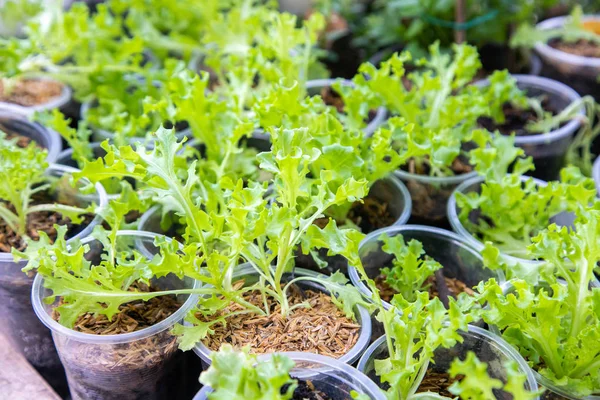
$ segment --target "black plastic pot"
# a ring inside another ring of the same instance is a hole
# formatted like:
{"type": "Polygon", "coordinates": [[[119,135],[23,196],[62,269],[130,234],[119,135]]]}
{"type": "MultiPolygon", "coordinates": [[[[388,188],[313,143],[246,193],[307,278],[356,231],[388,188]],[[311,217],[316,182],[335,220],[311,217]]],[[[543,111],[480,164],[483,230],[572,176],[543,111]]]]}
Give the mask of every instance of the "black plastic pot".
{"type": "Polygon", "coordinates": [[[47,160],[50,163],[54,163],[62,149],[61,137],[53,130],[44,127],[38,123],[30,122],[22,115],[10,113],[5,109],[0,108],[0,131],[8,132],[29,138],[48,151],[47,160]]]}

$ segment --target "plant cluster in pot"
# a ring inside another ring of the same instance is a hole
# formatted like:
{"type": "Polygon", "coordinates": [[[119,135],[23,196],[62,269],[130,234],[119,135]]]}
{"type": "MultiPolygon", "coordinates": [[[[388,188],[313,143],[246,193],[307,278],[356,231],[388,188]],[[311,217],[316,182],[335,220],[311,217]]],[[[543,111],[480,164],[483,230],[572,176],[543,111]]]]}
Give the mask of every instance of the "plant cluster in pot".
{"type": "MultiPolygon", "coordinates": [[[[496,117],[490,116],[482,116],[478,121],[481,126],[490,131],[505,135],[515,135],[515,144],[525,150],[525,154],[532,157],[536,169],[531,173],[535,177],[546,180],[553,180],[558,178],[561,169],[566,165],[568,151],[577,133],[581,127],[586,114],[586,108],[582,98],[571,88],[559,82],[547,78],[524,75],[512,75],[520,92],[508,97],[508,101],[501,105],[501,114],[496,117]]],[[[475,85],[496,93],[498,89],[489,87],[495,78],[493,76],[487,80],[476,82],[475,85]]]]}
{"type": "MultiPolygon", "coordinates": [[[[137,231],[95,229],[93,234],[80,242],[67,244],[64,238],[65,229],[59,229],[59,237],[52,245],[44,235],[41,240],[44,246],[28,248],[23,256],[29,261],[25,270],[37,272],[31,296],[34,309],[41,322],[52,331],[53,340],[67,375],[71,399],[152,399],[183,398],[194,392],[194,379],[186,381],[189,377],[182,352],[178,350],[177,339],[171,330],[195,304],[196,298],[193,294],[199,283],[183,274],[180,269],[184,262],[178,254],[179,244],[159,235],[137,231]]],[[[124,215],[127,210],[113,201],[109,217],[113,223],[124,215]]]]}
{"type": "MultiPolygon", "coordinates": [[[[424,398],[441,399],[459,398],[464,399],[513,399],[538,399],[536,382],[524,359],[500,338],[470,324],[479,320],[482,311],[479,296],[462,293],[455,298],[449,296],[446,308],[438,297],[431,298],[429,293],[418,289],[409,293],[409,298],[405,298],[403,293],[396,294],[391,301],[389,310],[383,305],[374,281],[368,281],[376,308],[376,317],[383,325],[385,334],[371,345],[359,362],[359,370],[374,380],[387,393],[387,398],[405,400],[424,398]]],[[[415,247],[414,241],[410,246],[415,247]]]]}
{"type": "MultiPolygon", "coordinates": [[[[572,400],[600,398],[600,388],[598,380],[600,365],[600,353],[597,348],[600,325],[597,312],[599,295],[594,270],[600,258],[596,239],[600,233],[600,214],[594,207],[578,210],[573,229],[552,225],[534,238],[529,250],[534,257],[545,260],[539,267],[539,274],[522,279],[512,279],[510,287],[502,287],[491,281],[480,286],[481,300],[487,304],[482,317],[493,330],[518,350],[531,367],[540,386],[546,389],[542,399],[565,399],[572,400]]],[[[502,265],[502,258],[495,258],[494,262],[502,265]]]]}
{"type": "Polygon", "coordinates": [[[362,235],[354,229],[339,229],[332,220],[323,229],[312,223],[330,207],[351,202],[366,195],[367,181],[341,177],[344,172],[324,165],[322,175],[332,179],[310,176],[308,164],[323,162],[326,156],[319,150],[306,151],[304,146],[318,131],[280,128],[271,130],[272,151],[259,154],[260,167],[273,175],[273,186],[251,180],[247,182],[214,176],[214,170],[202,168],[203,160],[188,164],[184,155],[177,155],[182,145],[170,132],[161,128],[156,134],[155,147],[151,152],[139,147],[135,152],[117,153],[114,145],[104,161],[104,168],[82,171],[93,182],[115,176],[131,176],[143,183],[145,191],[151,192],[185,223],[182,239],[189,264],[184,272],[202,282],[198,305],[186,316],[187,326],[177,326],[174,331],[181,335],[180,344],[181,349],[205,348],[207,354],[218,349],[223,341],[233,341],[238,346],[249,345],[253,352],[306,351],[329,355],[348,361],[356,359],[370,338],[370,320],[360,293],[339,273],[330,277],[303,271],[293,271],[293,254],[300,243],[308,249],[327,248],[330,253],[353,258],[362,235]],[[316,322],[333,329],[312,330],[316,322]],[[290,321],[282,325],[276,321],[290,321]]]}
{"type": "Polygon", "coordinates": [[[535,26],[523,25],[516,31],[511,43],[513,47],[533,48],[543,62],[542,75],[562,82],[583,95],[592,95],[596,100],[600,100],[600,84],[596,81],[600,73],[600,18],[596,15],[583,15],[581,8],[576,6],[569,16],[559,16],[542,21],[535,26]]]}
{"type": "Polygon", "coordinates": [[[46,161],[49,163],[53,163],[57,160],[58,156],[62,149],[62,144],[59,136],[56,131],[38,123],[29,121],[24,117],[5,111],[0,110],[0,129],[6,139],[16,139],[16,145],[20,147],[25,147],[32,142],[38,147],[45,150],[47,154],[46,161]]]}
{"type": "Polygon", "coordinates": [[[201,374],[200,380],[206,386],[195,396],[194,400],[207,400],[219,398],[236,399],[250,398],[254,399],[271,398],[275,400],[309,399],[338,400],[348,400],[358,398],[368,400],[384,400],[385,396],[369,378],[352,367],[336,359],[315,354],[298,352],[287,352],[258,356],[250,354],[245,350],[235,350],[229,345],[223,345],[220,350],[211,355],[211,366],[201,374]]]}
{"type": "Polygon", "coordinates": [[[482,151],[475,157],[482,166],[486,166],[487,172],[484,177],[476,177],[466,181],[455,190],[448,204],[448,216],[453,228],[462,238],[479,251],[485,252],[492,244],[499,250],[505,262],[512,266],[509,277],[524,277],[536,273],[541,261],[536,259],[528,250],[533,238],[553,223],[570,227],[573,221],[573,213],[584,205],[594,204],[596,192],[593,180],[582,176],[577,168],[571,167],[563,170],[561,181],[545,182],[522,174],[531,169],[531,158],[514,160],[522,155],[523,150],[512,147],[512,140],[507,137],[497,141],[497,151],[482,151]],[[509,168],[514,170],[507,174],[509,168]]]}
{"type": "Polygon", "coordinates": [[[21,271],[25,264],[10,253],[42,245],[36,241],[43,236],[53,241],[57,236],[56,226],[63,226],[70,242],[88,236],[94,227],[100,223],[102,217],[94,216],[96,207],[105,207],[107,200],[103,186],[96,184],[92,193],[84,189],[90,183],[85,179],[76,179],[72,187],[72,175],[79,170],[57,165],[47,165],[45,151],[41,151],[32,143],[23,148],[16,146],[14,140],[0,139],[0,266],[2,270],[0,280],[0,296],[3,305],[0,310],[3,323],[2,332],[39,372],[61,393],[65,390],[63,373],[48,330],[38,320],[32,310],[30,296],[34,273],[24,275],[21,271]]]}
{"type": "Polygon", "coordinates": [[[383,104],[394,117],[387,121],[392,130],[392,145],[402,162],[400,167],[395,173],[406,185],[412,197],[412,212],[409,223],[438,226],[445,228],[449,227],[445,211],[448,198],[455,187],[463,181],[476,175],[477,166],[470,161],[472,152],[478,148],[487,147],[494,137],[490,132],[477,128],[477,119],[484,115],[498,115],[504,102],[509,100],[516,90],[515,83],[506,72],[496,72],[493,76],[493,90],[486,90],[468,85],[481,65],[475,48],[467,45],[454,46],[452,54],[442,54],[436,44],[430,47],[430,58],[419,62],[420,69],[406,76],[411,84],[407,87],[403,81],[405,77],[405,64],[412,59],[409,53],[396,54],[376,68],[370,64],[363,64],[358,75],[352,80],[358,92],[373,97],[383,104]]]}

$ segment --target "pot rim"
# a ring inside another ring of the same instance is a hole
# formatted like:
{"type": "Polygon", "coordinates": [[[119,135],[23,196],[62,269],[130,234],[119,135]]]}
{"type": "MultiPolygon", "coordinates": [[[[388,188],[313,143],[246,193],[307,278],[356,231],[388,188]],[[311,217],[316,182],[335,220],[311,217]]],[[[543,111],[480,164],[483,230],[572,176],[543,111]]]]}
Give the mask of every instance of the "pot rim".
{"type": "Polygon", "coordinates": [[[397,177],[403,181],[408,181],[412,180],[423,183],[427,184],[436,185],[457,185],[466,180],[478,175],[477,171],[474,170],[465,174],[441,177],[435,176],[423,175],[410,173],[405,171],[401,169],[397,169],[392,173],[397,177]]]}
{"type": "MultiPolygon", "coordinates": [[[[447,216],[451,226],[454,231],[474,248],[479,251],[483,250],[485,244],[480,241],[467,230],[459,219],[457,210],[458,206],[456,200],[456,193],[465,193],[465,190],[470,186],[478,183],[481,184],[485,182],[485,178],[481,176],[476,176],[460,184],[452,193],[447,204],[447,216]]],[[[501,253],[504,259],[512,263],[524,263],[536,265],[540,265],[543,261],[525,259],[501,253]]],[[[532,180],[539,186],[546,187],[548,182],[526,175],[519,176],[521,182],[532,180]]]]}
{"type": "Polygon", "coordinates": [[[397,219],[392,226],[397,225],[404,225],[409,219],[411,215],[412,211],[412,199],[410,193],[407,188],[405,184],[397,177],[393,174],[389,174],[389,175],[385,177],[380,179],[380,181],[386,181],[396,188],[400,193],[402,199],[404,203],[404,207],[402,211],[397,219]]]}
{"type": "MultiPolygon", "coordinates": [[[[553,59],[562,63],[585,67],[600,68],[600,58],[594,57],[586,57],[561,51],[550,46],[546,43],[539,42],[534,45],[534,49],[543,57],[553,59]]],[[[558,17],[550,18],[541,22],[536,25],[536,28],[540,30],[547,30],[562,27],[571,16],[558,16],[558,17]]],[[[600,20],[600,15],[591,15],[590,14],[582,16],[582,21],[587,21],[600,20]]]]}
{"type": "MultiPolygon", "coordinates": [[[[80,232],[67,240],[67,243],[87,238],[92,232],[95,226],[101,224],[103,220],[102,216],[97,213],[92,221],[80,232]]],[[[62,176],[66,174],[73,174],[80,171],[79,169],[57,164],[51,164],[46,171],[45,174],[47,174],[55,172],[59,174],[58,176],[62,176]]],[[[108,203],[108,198],[104,188],[99,182],[94,185],[98,201],[97,208],[105,208],[108,203]]],[[[0,252],[0,262],[15,262],[12,253],[0,252]]],[[[82,177],[81,181],[89,183],[88,179],[82,177]]]]}
{"type": "MultiPolygon", "coordinates": [[[[372,136],[379,126],[383,124],[387,118],[387,108],[381,106],[376,109],[376,113],[373,119],[363,130],[364,135],[367,137],[372,136]]],[[[335,79],[316,79],[307,81],[305,85],[305,89],[316,89],[325,87],[329,87],[333,84],[337,82],[341,82],[345,86],[349,86],[353,88],[354,84],[351,80],[340,78],[335,79]]]]}
{"type": "MultiPolygon", "coordinates": [[[[511,358],[517,362],[520,368],[520,370],[526,374],[528,386],[534,391],[538,390],[538,386],[534,372],[516,349],[502,338],[494,333],[483,329],[473,325],[468,325],[467,333],[472,334],[481,338],[485,341],[494,343],[497,345],[507,358],[511,358]]],[[[386,335],[383,335],[373,342],[364,353],[359,362],[357,368],[359,371],[366,375],[365,370],[370,357],[386,340],[386,335]]]]}
{"type": "MultiPolygon", "coordinates": [[[[359,305],[356,309],[355,314],[360,323],[361,327],[357,341],[352,348],[348,352],[338,359],[342,363],[353,364],[361,355],[365,350],[369,344],[372,328],[370,315],[366,308],[359,305]]],[[[210,355],[213,351],[211,350],[200,341],[196,345],[193,350],[207,365],[211,365],[210,355]]],[[[234,273],[234,277],[257,274],[256,270],[248,262],[239,266],[237,271],[234,273]]],[[[307,276],[316,277],[323,274],[301,268],[295,268],[294,272],[296,276],[307,276]]]]}
{"type": "MultiPolygon", "coordinates": [[[[549,94],[567,97],[571,103],[581,100],[581,96],[572,88],[558,81],[540,76],[515,74],[510,75],[517,80],[517,84],[521,84],[528,88],[534,88],[545,91],[549,94]]],[[[576,117],[560,128],[544,133],[532,135],[515,136],[515,145],[537,145],[542,144],[549,145],[553,142],[574,134],[576,130],[580,128],[581,123],[576,117]]],[[[482,87],[489,85],[489,79],[484,79],[474,83],[475,86],[482,87]]],[[[582,104],[578,114],[585,117],[585,110],[582,104]]]]}
{"type": "Polygon", "coordinates": [[[58,83],[62,86],[61,93],[57,96],[53,97],[44,103],[30,106],[24,106],[7,102],[0,102],[0,108],[12,109],[17,112],[30,117],[34,112],[50,110],[63,107],[65,105],[72,99],[73,92],[70,86],[59,80],[44,76],[39,76],[35,75],[26,75],[21,78],[24,80],[29,80],[50,81],[58,83]]]}
{"type": "MultiPolygon", "coordinates": [[[[464,238],[453,232],[443,229],[435,227],[422,225],[410,225],[392,226],[379,229],[368,234],[361,242],[359,246],[359,255],[362,248],[368,243],[384,234],[392,233],[394,234],[406,231],[419,231],[433,234],[439,236],[460,246],[483,263],[483,258],[479,250],[470,245],[464,238]]],[[[348,265],[348,273],[352,284],[357,287],[364,296],[371,301],[372,291],[367,287],[354,266],[348,265]]],[[[504,273],[500,270],[489,270],[494,273],[499,284],[503,285],[505,281],[504,273]]],[[[383,307],[387,310],[391,308],[391,304],[381,299],[383,307]]]]}
{"type": "MultiPolygon", "coordinates": [[[[17,106],[11,105],[7,103],[0,103],[0,120],[6,120],[17,121],[18,123],[26,125],[33,130],[37,131],[42,136],[47,138],[48,144],[41,143],[33,138],[31,138],[32,140],[40,145],[47,151],[46,161],[50,164],[55,163],[57,158],[62,149],[62,143],[61,136],[54,130],[46,127],[37,122],[33,122],[28,119],[31,115],[31,113],[22,112],[22,109],[17,106]]],[[[28,137],[21,132],[16,132],[17,134],[28,137]]]]}
{"type": "MultiPolygon", "coordinates": [[[[317,364],[321,364],[322,368],[327,368],[327,371],[332,371],[341,372],[347,376],[359,380],[365,387],[368,391],[369,398],[373,400],[384,400],[385,397],[377,385],[363,373],[350,365],[332,357],[321,355],[315,353],[301,352],[280,352],[278,353],[269,353],[257,355],[259,360],[267,360],[275,354],[286,356],[294,361],[307,362],[317,364]]],[[[208,395],[213,389],[209,386],[204,386],[197,394],[193,400],[199,400],[206,399],[208,395]]],[[[318,373],[320,368],[316,368],[313,372],[318,373]]]]}
{"type": "MultiPolygon", "coordinates": [[[[127,343],[137,341],[157,334],[170,328],[182,319],[196,303],[197,295],[191,294],[180,308],[167,318],[156,324],[138,331],[123,334],[103,335],[97,335],[79,332],[66,327],[62,325],[49,316],[48,312],[44,309],[42,293],[43,289],[43,277],[38,274],[35,278],[33,284],[31,298],[33,307],[36,314],[42,323],[51,330],[53,334],[58,334],[66,336],[71,340],[92,344],[104,344],[109,345],[127,343]]],[[[153,239],[159,237],[165,237],[167,241],[173,240],[163,235],[135,230],[121,230],[117,232],[117,236],[130,236],[140,239],[153,239]]],[[[80,241],[82,245],[89,243],[96,240],[93,236],[89,236],[80,241]]],[[[193,289],[199,288],[199,282],[194,279],[193,289]]]]}

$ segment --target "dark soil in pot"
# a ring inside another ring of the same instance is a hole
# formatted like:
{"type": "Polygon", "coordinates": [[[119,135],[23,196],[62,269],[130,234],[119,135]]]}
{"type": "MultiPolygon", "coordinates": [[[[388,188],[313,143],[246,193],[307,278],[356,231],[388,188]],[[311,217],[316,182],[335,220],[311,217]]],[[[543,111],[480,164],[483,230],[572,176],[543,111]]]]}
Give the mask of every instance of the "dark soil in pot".
{"type": "MultiPolygon", "coordinates": [[[[270,297],[266,297],[270,312],[269,316],[241,314],[226,318],[227,326],[220,324],[213,327],[214,333],[203,340],[204,345],[216,352],[225,342],[237,347],[250,346],[253,353],[266,353],[288,351],[297,351],[310,352],[338,358],[348,353],[358,340],[360,325],[347,318],[331,300],[330,296],[324,292],[309,290],[301,290],[296,287],[291,289],[287,296],[291,306],[308,301],[310,308],[296,308],[285,319],[281,314],[280,305],[270,297]],[[316,325],[321,329],[315,330],[316,325]]],[[[263,298],[259,291],[246,293],[245,300],[259,307],[264,307],[263,298]]],[[[212,317],[243,309],[240,305],[233,303],[225,309],[212,317]]],[[[198,318],[202,320],[211,320],[197,313],[198,318]]],[[[244,285],[243,280],[236,285],[244,285]]]]}
{"type": "MultiPolygon", "coordinates": [[[[325,104],[330,106],[335,107],[340,114],[344,114],[344,109],[345,105],[340,95],[332,88],[332,87],[328,86],[321,89],[320,95],[323,100],[325,104]]],[[[374,120],[378,110],[370,110],[368,114],[368,119],[364,122],[369,123],[374,120]]]]}
{"type": "MultiPolygon", "coordinates": [[[[466,283],[459,279],[454,277],[440,276],[441,272],[428,278],[425,284],[431,298],[440,297],[441,292],[443,297],[451,296],[456,298],[460,293],[466,293],[470,295],[474,295],[474,292],[466,283]]],[[[381,299],[389,303],[397,292],[387,284],[385,280],[387,278],[382,274],[376,277],[375,282],[379,290],[381,299]]]]}
{"type": "Polygon", "coordinates": [[[28,146],[33,140],[32,138],[9,131],[4,131],[6,139],[11,140],[16,139],[16,145],[19,147],[24,148],[28,146]]]}
{"type": "Polygon", "coordinates": [[[5,88],[3,82],[0,80],[0,102],[5,102],[27,107],[39,105],[46,103],[62,94],[63,84],[52,80],[32,79],[23,79],[16,82],[14,86],[9,88],[5,88]]]}
{"type": "MultiPolygon", "coordinates": [[[[447,203],[456,185],[450,184],[446,184],[434,185],[417,179],[403,178],[403,180],[410,193],[412,201],[412,209],[411,216],[408,223],[411,224],[432,226],[451,230],[446,211],[447,203]]],[[[464,157],[455,158],[451,168],[455,175],[460,175],[469,173],[473,171],[473,168],[464,157]]],[[[428,176],[428,167],[421,171],[416,168],[414,163],[411,161],[402,169],[406,172],[412,174],[428,176]]]]}
{"type": "MultiPolygon", "coordinates": [[[[109,345],[91,345],[77,347],[75,351],[61,351],[61,358],[68,372],[69,384],[73,396],[80,399],[117,400],[185,398],[198,389],[197,378],[200,370],[191,371],[187,356],[178,349],[177,340],[168,329],[155,335],[132,342],[109,345]],[[186,383],[182,384],[183,376],[187,377],[186,383]]],[[[145,302],[139,301],[124,304],[119,308],[120,312],[110,320],[102,315],[84,314],[77,319],[73,329],[78,332],[99,335],[116,335],[134,332],[150,327],[166,319],[179,309],[182,304],[173,296],[161,296],[145,302]]],[[[136,289],[142,291],[155,291],[159,289],[141,284],[133,284],[136,289]]],[[[55,310],[51,316],[57,321],[59,316],[55,310]]]]}

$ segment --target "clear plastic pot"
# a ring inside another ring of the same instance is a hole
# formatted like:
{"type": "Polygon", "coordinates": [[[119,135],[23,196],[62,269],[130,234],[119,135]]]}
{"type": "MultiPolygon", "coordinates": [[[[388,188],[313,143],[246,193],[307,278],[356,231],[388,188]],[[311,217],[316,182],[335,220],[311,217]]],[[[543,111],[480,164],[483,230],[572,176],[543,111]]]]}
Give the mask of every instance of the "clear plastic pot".
{"type": "MultiPolygon", "coordinates": [[[[506,384],[507,374],[504,366],[506,362],[516,361],[519,366],[519,370],[527,377],[524,387],[530,391],[537,391],[538,387],[533,372],[517,351],[500,337],[470,324],[467,332],[460,332],[464,343],[458,343],[451,349],[438,348],[435,353],[433,359],[435,363],[430,363],[430,368],[439,373],[447,372],[453,360],[458,357],[463,360],[468,352],[474,352],[478,359],[488,364],[488,373],[491,378],[498,379],[506,384]]],[[[383,386],[375,372],[374,360],[388,358],[388,351],[385,336],[382,336],[368,348],[358,364],[358,369],[382,387],[383,386]]],[[[505,392],[494,390],[496,400],[512,400],[513,396],[505,392]]]]}
{"type": "MultiPolygon", "coordinates": [[[[359,336],[355,345],[351,348],[349,352],[338,359],[341,363],[353,364],[361,355],[365,350],[369,344],[371,336],[371,320],[368,312],[363,306],[358,306],[355,310],[355,315],[357,323],[361,325],[359,336]]],[[[244,279],[247,284],[252,284],[258,280],[259,276],[253,267],[248,265],[239,268],[234,274],[234,279],[244,279]]],[[[200,341],[193,350],[201,359],[205,367],[211,364],[210,354],[213,352],[200,341]]],[[[296,284],[304,290],[326,291],[324,287],[314,282],[306,281],[301,281],[296,284]]],[[[316,277],[321,275],[315,272],[299,268],[295,268],[294,277],[305,276],[316,277]]],[[[286,281],[291,277],[291,273],[285,273],[282,281],[286,281]]]]}
{"type": "Polygon", "coordinates": [[[592,175],[595,182],[598,194],[600,195],[600,157],[597,157],[593,165],[592,175]]]}
{"type": "MultiPolygon", "coordinates": [[[[31,116],[35,112],[39,112],[51,110],[59,108],[60,110],[67,105],[72,99],[72,90],[68,85],[58,82],[62,85],[62,89],[60,95],[52,98],[44,103],[31,106],[23,106],[11,103],[0,102],[0,109],[8,108],[12,109],[27,116],[31,116]]],[[[59,82],[54,79],[44,77],[27,77],[27,80],[50,81],[59,82]]]]}
{"type": "MultiPolygon", "coordinates": [[[[399,179],[392,175],[375,182],[371,188],[367,197],[376,198],[380,203],[388,205],[388,209],[395,220],[393,226],[400,225],[404,225],[410,217],[412,206],[410,195],[407,188],[399,179]]],[[[329,274],[340,271],[346,275],[348,274],[348,269],[347,260],[341,256],[327,256],[327,250],[323,249],[318,251],[321,259],[325,260],[328,264],[326,268],[321,269],[310,254],[306,255],[302,254],[300,249],[296,255],[295,262],[297,267],[303,268],[327,274],[329,274]]],[[[374,230],[363,230],[366,235],[374,230]]]]}
{"type": "MultiPolygon", "coordinates": [[[[295,362],[295,367],[291,370],[290,375],[293,378],[306,381],[310,381],[314,386],[332,399],[350,399],[352,390],[365,395],[372,400],[384,400],[385,396],[373,381],[362,373],[347,364],[333,358],[310,353],[296,352],[284,352],[279,354],[287,356],[295,362]]],[[[194,400],[207,400],[208,396],[212,391],[211,387],[205,386],[194,398],[194,400]]],[[[272,356],[268,354],[259,356],[260,361],[267,359],[272,356]]]]}
{"type": "Polygon", "coordinates": [[[8,110],[0,107],[0,130],[6,133],[11,133],[20,135],[31,139],[48,152],[47,159],[48,163],[54,163],[62,149],[62,144],[60,135],[55,131],[44,127],[38,123],[28,121],[25,116],[12,113],[8,110]]]}
{"type": "MultiPolygon", "coordinates": [[[[535,44],[534,50],[540,57],[543,63],[542,75],[552,78],[564,83],[573,88],[583,95],[591,94],[598,100],[600,95],[600,85],[596,79],[600,74],[600,58],[586,57],[568,53],[552,47],[546,43],[540,43],[535,44]]],[[[559,28],[563,26],[570,16],[560,16],[545,20],[537,24],[537,29],[546,30],[559,28]]],[[[587,15],[582,18],[582,22],[599,20],[600,16],[594,15],[587,15]]]]}
{"type": "MultiPolygon", "coordinates": [[[[414,239],[421,242],[425,253],[443,265],[442,271],[445,277],[458,279],[470,287],[476,286],[479,282],[494,278],[501,284],[505,280],[502,271],[493,271],[485,267],[482,256],[462,238],[452,232],[433,227],[414,225],[405,225],[403,226],[394,226],[375,231],[365,237],[359,247],[359,255],[366,273],[369,278],[373,279],[380,275],[380,269],[391,266],[394,256],[383,251],[383,242],[380,237],[385,234],[391,237],[401,234],[406,242],[414,239]]],[[[351,266],[349,272],[351,281],[367,298],[371,298],[372,292],[366,285],[356,269],[351,266]]],[[[384,300],[383,305],[387,310],[392,306],[384,300]]]]}
{"type": "MultiPolygon", "coordinates": [[[[72,398],[76,400],[107,400],[160,399],[177,398],[185,383],[180,380],[183,376],[180,363],[182,353],[178,349],[177,338],[170,333],[171,328],[182,319],[197,302],[197,297],[193,295],[178,295],[178,299],[183,305],[169,317],[151,327],[129,333],[117,335],[97,335],[78,332],[61,325],[50,316],[59,299],[52,304],[48,304],[43,300],[53,293],[44,287],[44,279],[38,275],[34,281],[31,297],[35,312],[44,325],[50,329],[57,350],[66,372],[72,398]]],[[[153,247],[154,239],[160,235],[136,231],[118,231],[119,251],[138,251],[141,244],[145,249],[153,247]]],[[[152,281],[156,287],[164,290],[194,288],[198,286],[198,282],[190,279],[181,280],[172,274],[152,281]]],[[[96,264],[104,252],[103,245],[91,236],[81,242],[90,246],[85,258],[96,264]]],[[[153,254],[159,251],[154,247],[153,254]]]]}
{"type": "MultiPolygon", "coordinates": [[[[343,79],[318,79],[306,82],[306,89],[310,96],[319,94],[321,89],[332,86],[336,82],[340,81],[345,86],[353,86],[353,83],[351,81],[343,79]]],[[[387,110],[383,107],[379,107],[376,111],[372,119],[363,130],[365,136],[371,136],[375,132],[378,127],[384,123],[387,117],[387,110]]]]}
{"type": "MultiPolygon", "coordinates": [[[[0,304],[0,320],[4,323],[0,324],[0,330],[11,342],[56,390],[60,392],[67,388],[64,382],[64,374],[51,338],[50,332],[38,319],[33,311],[31,300],[31,290],[33,282],[33,276],[28,276],[20,270],[26,266],[26,261],[15,262],[12,255],[8,253],[0,253],[0,304]]],[[[84,206],[88,204],[89,195],[83,195],[66,183],[60,186],[60,193],[57,193],[57,197],[67,197],[75,200],[78,205],[84,206]]],[[[72,232],[68,241],[80,240],[90,235],[94,227],[102,222],[102,218],[97,215],[90,224],[72,232]]],[[[57,177],[68,176],[78,170],[53,164],[46,172],[47,176],[57,177]]],[[[102,208],[107,205],[107,198],[103,188],[99,183],[96,187],[96,196],[95,203],[102,208]]]]}
{"type": "MultiPolygon", "coordinates": [[[[477,176],[464,182],[456,188],[448,203],[448,218],[453,230],[474,248],[480,251],[484,248],[484,244],[479,240],[470,232],[466,228],[459,219],[458,215],[460,212],[456,200],[456,193],[461,193],[465,194],[471,192],[480,191],[481,186],[485,178],[477,176]]],[[[518,264],[534,266],[542,262],[513,256],[506,254],[502,254],[504,260],[510,265],[518,264]]],[[[562,226],[569,226],[573,223],[574,216],[568,213],[565,212],[557,214],[550,221],[562,226]]],[[[520,181],[524,182],[532,178],[538,186],[544,186],[548,185],[545,181],[527,176],[522,176],[520,181]]]]}
{"type": "MultiPolygon", "coordinates": [[[[102,142],[108,139],[110,143],[114,143],[115,135],[114,133],[105,129],[91,125],[92,133],[91,139],[95,142],[102,142]]],[[[155,141],[153,137],[135,137],[127,138],[131,145],[141,142],[148,147],[152,149],[154,141],[155,141]]],[[[80,115],[82,120],[86,120],[90,109],[94,106],[93,100],[82,103],[80,115]]],[[[175,132],[175,136],[179,142],[185,137],[191,136],[191,128],[186,128],[175,132]]]]}
{"type": "MultiPolygon", "coordinates": [[[[542,134],[515,136],[515,145],[523,149],[527,155],[532,157],[536,168],[530,175],[545,180],[553,180],[558,179],[560,170],[565,166],[567,150],[575,134],[582,124],[578,119],[573,119],[560,128],[542,134]]],[[[576,101],[580,100],[581,96],[574,90],[560,82],[547,78],[525,75],[511,75],[516,79],[518,88],[524,90],[529,97],[537,97],[543,95],[547,97],[551,107],[560,112],[576,101]]],[[[475,85],[484,87],[490,85],[488,80],[475,82],[475,85]]],[[[585,116],[585,110],[582,104],[580,111],[581,117],[585,116]]]]}
{"type": "Polygon", "coordinates": [[[409,173],[403,170],[397,170],[394,173],[406,186],[410,194],[412,202],[412,211],[408,223],[412,224],[434,226],[441,228],[450,228],[446,215],[447,202],[452,193],[457,186],[464,181],[473,177],[477,176],[477,172],[473,171],[466,174],[446,177],[434,177],[409,173]]]}

